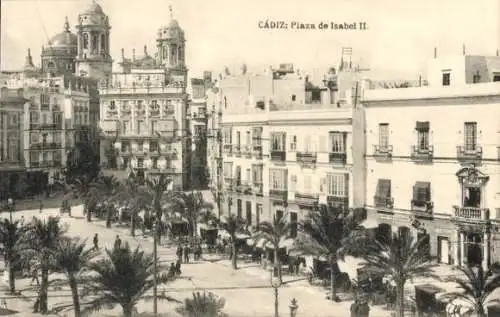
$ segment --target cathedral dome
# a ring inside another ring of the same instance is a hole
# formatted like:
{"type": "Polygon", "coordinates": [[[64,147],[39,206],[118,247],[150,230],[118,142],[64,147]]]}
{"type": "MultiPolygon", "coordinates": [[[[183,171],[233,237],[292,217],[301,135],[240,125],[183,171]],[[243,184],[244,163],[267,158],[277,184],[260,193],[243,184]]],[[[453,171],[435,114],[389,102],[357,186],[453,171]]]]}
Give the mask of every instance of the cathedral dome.
{"type": "Polygon", "coordinates": [[[172,10],[170,7],[170,20],[168,24],[162,27],[158,30],[158,38],[161,39],[175,39],[184,40],[184,32],[180,26],[178,21],[172,17],[172,10]]]}
{"type": "Polygon", "coordinates": [[[54,48],[72,48],[77,47],[77,36],[71,32],[69,28],[69,24],[67,18],[66,19],[64,26],[64,31],[54,36],[49,40],[48,45],[49,47],[54,48]]]}
{"type": "Polygon", "coordinates": [[[93,14],[104,14],[102,7],[94,1],[93,1],[91,5],[83,12],[89,14],[95,13],[93,14]]]}

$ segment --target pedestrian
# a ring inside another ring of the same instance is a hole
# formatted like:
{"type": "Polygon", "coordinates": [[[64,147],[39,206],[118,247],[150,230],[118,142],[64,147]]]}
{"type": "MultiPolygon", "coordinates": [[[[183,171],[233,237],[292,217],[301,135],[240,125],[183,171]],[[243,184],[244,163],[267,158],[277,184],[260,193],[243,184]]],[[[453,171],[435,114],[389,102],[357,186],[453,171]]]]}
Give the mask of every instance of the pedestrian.
{"type": "Polygon", "coordinates": [[[7,307],[7,303],[5,297],[4,299],[3,297],[2,302],[1,304],[3,309],[7,310],[8,308],[7,307]]]}
{"type": "Polygon", "coordinates": [[[181,261],[179,258],[176,262],[175,269],[176,275],[179,275],[177,276],[181,275],[181,261]]]}
{"type": "Polygon", "coordinates": [[[98,240],[98,236],[97,232],[94,236],[93,241],[94,249],[97,250],[99,249],[98,242],[99,238],[98,240]]]}
{"type": "Polygon", "coordinates": [[[36,282],[36,285],[39,286],[40,286],[38,275],[38,270],[35,268],[33,268],[31,274],[32,272],[31,276],[32,274],[32,279],[30,283],[30,285],[33,285],[34,282],[36,282]]]}
{"type": "Polygon", "coordinates": [[[361,304],[359,305],[358,312],[358,316],[361,317],[368,317],[370,309],[368,304],[366,300],[363,300],[361,304]]]}
{"type": "Polygon", "coordinates": [[[22,223],[23,225],[25,220],[24,215],[22,215],[20,221],[21,225],[22,223]]]}
{"type": "Polygon", "coordinates": [[[176,266],[174,262],[171,262],[171,263],[168,274],[169,277],[172,277],[176,275],[176,266]]]}
{"type": "Polygon", "coordinates": [[[179,244],[176,251],[176,255],[178,259],[178,260],[182,260],[183,253],[183,249],[181,245],[179,244]]]}
{"type": "Polygon", "coordinates": [[[121,247],[121,240],[119,236],[120,235],[117,235],[115,240],[114,247],[116,249],[120,249],[121,247]]]}
{"type": "Polygon", "coordinates": [[[353,317],[360,317],[359,312],[359,301],[358,299],[354,299],[356,300],[351,304],[350,309],[350,316],[353,317]]]}
{"type": "Polygon", "coordinates": [[[184,257],[184,261],[185,263],[189,263],[189,255],[190,251],[189,246],[187,243],[184,247],[183,251],[184,257]]]}

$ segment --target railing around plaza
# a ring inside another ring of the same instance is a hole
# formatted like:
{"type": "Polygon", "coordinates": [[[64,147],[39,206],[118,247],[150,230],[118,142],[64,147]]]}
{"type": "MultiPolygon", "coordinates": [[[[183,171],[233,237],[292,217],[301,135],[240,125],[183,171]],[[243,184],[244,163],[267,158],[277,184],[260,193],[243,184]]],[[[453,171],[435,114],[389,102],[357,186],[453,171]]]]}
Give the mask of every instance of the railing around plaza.
{"type": "Polygon", "coordinates": [[[453,206],[454,210],[454,214],[455,218],[460,219],[460,218],[464,219],[473,220],[481,220],[485,221],[490,219],[489,209],[487,208],[471,207],[467,207],[453,206]]]}

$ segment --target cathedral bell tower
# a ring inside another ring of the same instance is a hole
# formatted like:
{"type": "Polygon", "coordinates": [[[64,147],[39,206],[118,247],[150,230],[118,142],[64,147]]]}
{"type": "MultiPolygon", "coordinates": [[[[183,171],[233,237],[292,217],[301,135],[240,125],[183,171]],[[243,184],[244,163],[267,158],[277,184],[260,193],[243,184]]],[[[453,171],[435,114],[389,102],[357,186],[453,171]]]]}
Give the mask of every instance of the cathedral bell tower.
{"type": "Polygon", "coordinates": [[[77,35],[78,45],[76,62],[77,60],[76,71],[76,75],[91,77],[101,81],[107,81],[112,71],[112,59],[110,53],[110,30],[111,28],[108,17],[104,12],[101,6],[93,0],[89,8],[78,16],[77,35]]]}
{"type": "Polygon", "coordinates": [[[160,28],[157,33],[157,64],[162,66],[166,69],[169,70],[172,75],[182,76],[183,75],[187,75],[187,70],[185,62],[185,41],[186,43],[184,32],[179,25],[178,21],[173,18],[172,6],[170,9],[170,20],[168,24],[160,28]]]}

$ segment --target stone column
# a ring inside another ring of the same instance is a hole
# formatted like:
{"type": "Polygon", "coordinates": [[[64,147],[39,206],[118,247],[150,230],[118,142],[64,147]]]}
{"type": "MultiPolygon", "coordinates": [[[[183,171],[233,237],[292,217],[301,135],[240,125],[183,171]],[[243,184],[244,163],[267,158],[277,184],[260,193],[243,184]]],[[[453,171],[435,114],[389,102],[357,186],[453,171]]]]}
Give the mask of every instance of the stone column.
{"type": "Polygon", "coordinates": [[[78,43],[77,42],[78,52],[78,57],[81,57],[82,55],[82,42],[83,38],[82,40],[83,33],[80,32],[78,35],[77,39],[78,43]]]}
{"type": "Polygon", "coordinates": [[[459,241],[460,247],[460,260],[459,262],[461,267],[462,266],[465,264],[465,236],[464,232],[460,232],[460,237],[459,241]]]}
{"type": "Polygon", "coordinates": [[[489,247],[490,237],[490,233],[487,231],[485,231],[483,235],[483,256],[482,263],[483,269],[486,271],[488,269],[489,263],[489,251],[490,251],[489,247]]]}
{"type": "Polygon", "coordinates": [[[460,246],[460,231],[458,230],[457,229],[456,233],[454,249],[454,264],[458,266],[460,265],[460,252],[459,254],[460,246]]]}

